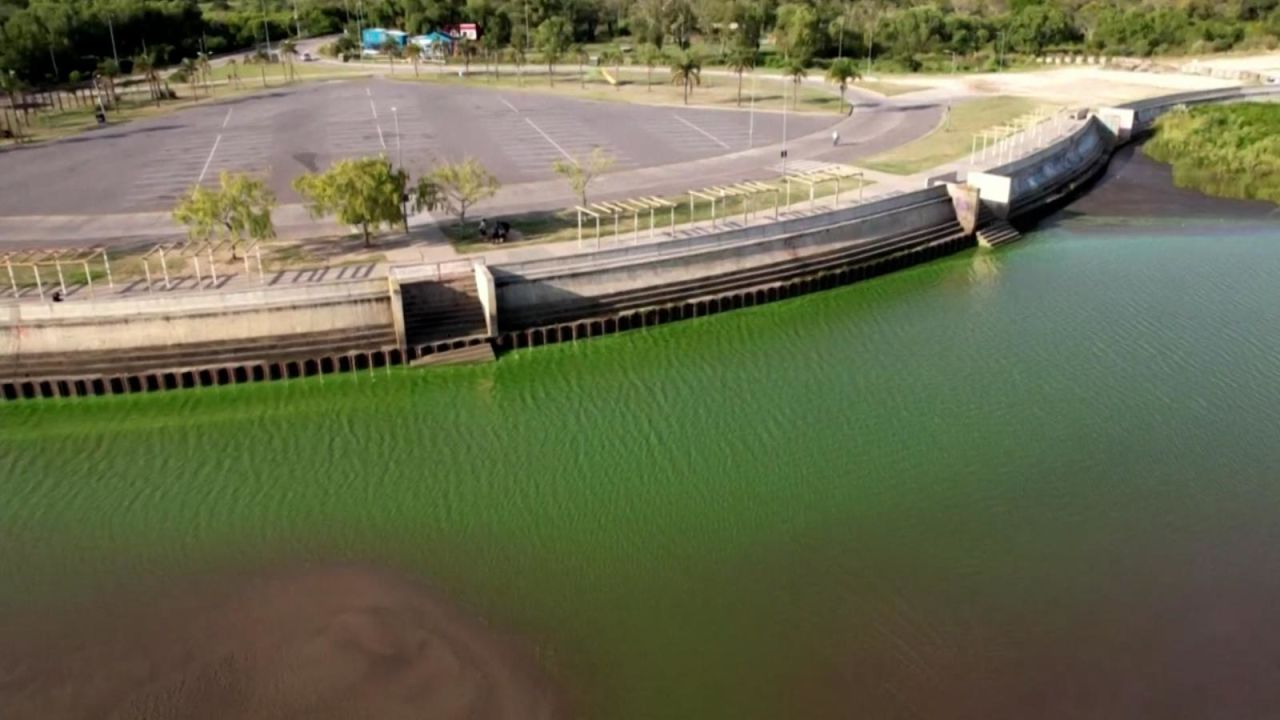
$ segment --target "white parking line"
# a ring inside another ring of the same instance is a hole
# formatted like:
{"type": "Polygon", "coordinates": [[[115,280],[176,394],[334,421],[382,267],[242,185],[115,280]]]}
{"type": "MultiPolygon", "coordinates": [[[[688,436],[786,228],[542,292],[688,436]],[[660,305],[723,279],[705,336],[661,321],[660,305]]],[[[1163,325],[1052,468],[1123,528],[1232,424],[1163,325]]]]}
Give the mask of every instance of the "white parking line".
{"type": "Polygon", "coordinates": [[[729,145],[725,143],[710,133],[691,122],[677,115],[672,115],[676,119],[710,139],[726,149],[731,149],[729,145]]]}
{"type": "Polygon", "coordinates": [[[521,112],[517,108],[504,98],[500,97],[499,96],[499,100],[505,104],[509,108],[514,112],[518,113],[521,112]]]}
{"type": "Polygon", "coordinates": [[[532,127],[549,143],[556,148],[559,152],[576,165],[578,164],[576,159],[566,151],[530,119],[526,115],[525,121],[532,127]]]}
{"type": "Polygon", "coordinates": [[[387,150],[387,147],[380,123],[377,127],[380,143],[384,151],[387,150]]]}
{"type": "Polygon", "coordinates": [[[376,121],[378,119],[378,115],[376,109],[374,101],[370,98],[370,105],[373,117],[376,121]]]}
{"type": "Polygon", "coordinates": [[[229,108],[227,113],[221,126],[223,130],[226,128],[232,116],[234,108],[229,108]]]}
{"type": "Polygon", "coordinates": [[[202,183],[207,173],[211,163],[218,148],[222,135],[218,135],[212,148],[207,158],[196,184],[197,185],[202,183]]]}

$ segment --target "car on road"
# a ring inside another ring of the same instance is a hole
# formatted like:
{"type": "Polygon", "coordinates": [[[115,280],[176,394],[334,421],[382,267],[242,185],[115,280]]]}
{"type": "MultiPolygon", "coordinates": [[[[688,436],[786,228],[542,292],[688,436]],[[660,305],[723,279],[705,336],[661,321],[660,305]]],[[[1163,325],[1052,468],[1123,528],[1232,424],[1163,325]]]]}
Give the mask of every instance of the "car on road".
{"type": "Polygon", "coordinates": [[[313,56],[308,52],[304,52],[302,55],[302,62],[310,62],[314,60],[313,56]]]}

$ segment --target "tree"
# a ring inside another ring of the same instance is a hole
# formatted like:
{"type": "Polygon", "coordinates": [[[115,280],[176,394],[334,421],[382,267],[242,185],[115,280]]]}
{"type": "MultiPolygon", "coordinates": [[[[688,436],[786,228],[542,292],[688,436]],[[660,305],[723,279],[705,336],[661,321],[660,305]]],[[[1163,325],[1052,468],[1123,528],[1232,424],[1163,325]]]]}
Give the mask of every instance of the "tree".
{"type": "Polygon", "coordinates": [[[394,61],[401,53],[401,48],[399,44],[395,39],[388,37],[383,41],[379,47],[380,51],[387,55],[390,71],[394,76],[394,61]]]}
{"type": "Polygon", "coordinates": [[[557,16],[546,19],[538,27],[536,33],[537,45],[547,64],[550,84],[554,86],[554,67],[569,46],[572,36],[571,28],[565,19],[557,16]]]}
{"type": "Polygon", "coordinates": [[[571,56],[575,57],[578,63],[580,82],[580,87],[585,89],[585,82],[586,78],[584,66],[589,58],[589,55],[584,47],[579,44],[573,44],[570,48],[569,52],[571,56]]]}
{"type": "Polygon", "coordinates": [[[190,58],[181,60],[179,72],[180,76],[189,84],[192,89],[194,97],[198,98],[198,90],[200,79],[200,74],[197,60],[190,58]]]}
{"type": "Polygon", "coordinates": [[[498,191],[500,184],[496,177],[475,159],[468,157],[460,162],[440,164],[419,180],[416,195],[418,209],[439,210],[458,213],[459,222],[464,222],[467,210],[476,203],[493,196],[498,191]]]}
{"type": "Polygon", "coordinates": [[[595,178],[609,170],[615,164],[615,158],[609,154],[603,149],[596,146],[587,157],[573,160],[558,160],[554,162],[552,168],[555,173],[565,178],[583,206],[587,205],[587,189],[589,185],[595,178]]]}
{"type": "Polygon", "coordinates": [[[657,46],[650,43],[640,46],[638,55],[639,61],[645,65],[647,69],[646,84],[646,90],[651,92],[652,82],[652,74],[654,67],[663,64],[667,59],[665,53],[657,46]]]}
{"type": "Polygon", "coordinates": [[[481,48],[484,50],[487,63],[493,63],[494,67],[494,79],[496,80],[498,76],[498,71],[497,64],[500,60],[499,55],[501,48],[501,39],[498,31],[490,31],[481,35],[479,41],[481,48]]]}
{"type": "Polygon", "coordinates": [[[110,98],[113,108],[117,105],[119,100],[116,89],[115,79],[120,75],[120,70],[119,66],[114,59],[104,59],[99,63],[97,71],[100,77],[106,79],[107,92],[110,98]]]}
{"type": "Polygon", "coordinates": [[[807,4],[789,3],[779,6],[777,13],[777,23],[775,31],[776,44],[785,59],[811,58],[816,49],[818,18],[814,8],[807,4]]]}
{"type": "Polygon", "coordinates": [[[418,44],[414,42],[410,42],[404,49],[405,56],[408,57],[412,64],[416,78],[420,78],[419,69],[420,60],[423,53],[422,47],[418,44]]]}
{"type": "Polygon", "coordinates": [[[693,86],[701,84],[701,60],[691,52],[685,51],[672,60],[671,75],[672,84],[678,84],[683,86],[684,104],[688,105],[688,97],[693,86]]]}
{"type": "Polygon", "coordinates": [[[158,107],[160,103],[161,92],[159,83],[160,81],[153,52],[137,55],[133,60],[133,68],[135,73],[142,75],[148,86],[151,98],[158,107]]]}
{"type": "Polygon", "coordinates": [[[174,219],[187,227],[189,236],[196,241],[216,241],[225,239],[231,244],[232,260],[236,259],[240,243],[247,241],[261,242],[276,237],[271,212],[276,205],[276,198],[263,180],[250,175],[223,171],[220,175],[218,190],[211,190],[199,185],[179,202],[173,213],[174,219]]]}
{"type": "Polygon", "coordinates": [[[360,228],[366,248],[372,246],[372,232],[384,226],[393,227],[404,221],[401,198],[407,186],[405,171],[394,169],[387,158],[379,156],[359,159],[348,159],[337,161],[324,172],[303,174],[294,180],[293,187],[303,198],[312,217],[319,218],[333,214],[342,224],[360,228]]]}
{"type": "Polygon", "coordinates": [[[476,51],[475,43],[469,38],[465,37],[461,37],[457,41],[455,48],[457,53],[462,57],[464,64],[464,74],[469,75],[469,69],[470,63],[474,56],[476,51]]]}
{"type": "Polygon", "coordinates": [[[600,64],[613,64],[615,69],[614,84],[616,90],[620,90],[621,84],[620,67],[625,58],[624,53],[618,45],[614,44],[610,44],[602,52],[600,56],[600,64]]]}
{"type": "Polygon", "coordinates": [[[22,141],[21,124],[18,120],[18,109],[19,105],[17,97],[20,92],[24,92],[25,86],[23,82],[14,71],[0,71],[0,87],[8,97],[10,107],[13,111],[14,119],[13,132],[16,140],[22,141]]]}
{"type": "Polygon", "coordinates": [[[228,70],[228,83],[237,88],[240,86],[239,67],[239,63],[234,57],[226,61],[226,65],[228,70]]]}
{"type": "Polygon", "coordinates": [[[743,46],[735,46],[730,52],[726,61],[727,68],[738,75],[737,98],[737,106],[741,107],[742,101],[743,73],[755,67],[755,49],[743,46]]]}
{"type": "Polygon", "coordinates": [[[854,62],[848,58],[840,58],[833,61],[827,71],[827,79],[831,82],[838,85],[840,90],[840,112],[844,111],[845,96],[848,85],[861,77],[854,62]]]}
{"type": "Polygon", "coordinates": [[[292,39],[285,39],[279,45],[279,50],[281,55],[284,59],[285,69],[288,75],[290,81],[296,79],[294,64],[295,57],[299,54],[296,41],[292,39]]]}
{"type": "Polygon", "coordinates": [[[209,52],[197,52],[196,59],[198,68],[202,76],[206,91],[206,94],[211,94],[210,85],[212,72],[211,57],[209,52]]]}
{"type": "Polygon", "coordinates": [[[798,102],[798,92],[800,87],[807,75],[806,63],[798,59],[792,59],[785,64],[783,70],[784,77],[790,79],[793,85],[793,101],[792,106],[795,107],[798,102]]]}
{"type": "Polygon", "coordinates": [[[517,45],[513,45],[508,49],[508,53],[513,63],[517,69],[517,79],[518,85],[523,85],[523,68],[527,61],[527,56],[523,49],[517,45]]]}

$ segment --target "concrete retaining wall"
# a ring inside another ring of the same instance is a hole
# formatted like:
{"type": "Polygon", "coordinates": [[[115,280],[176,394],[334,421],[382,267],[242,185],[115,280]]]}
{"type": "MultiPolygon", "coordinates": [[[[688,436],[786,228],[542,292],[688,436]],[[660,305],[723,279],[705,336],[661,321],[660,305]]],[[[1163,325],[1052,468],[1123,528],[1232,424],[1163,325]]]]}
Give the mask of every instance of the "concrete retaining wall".
{"type": "Polygon", "coordinates": [[[8,355],[87,352],[202,343],[374,327],[391,327],[393,323],[390,295],[385,278],[338,285],[320,285],[296,288],[255,290],[246,292],[173,295],[158,294],[134,299],[39,304],[23,303],[0,307],[0,353],[8,355]]]}

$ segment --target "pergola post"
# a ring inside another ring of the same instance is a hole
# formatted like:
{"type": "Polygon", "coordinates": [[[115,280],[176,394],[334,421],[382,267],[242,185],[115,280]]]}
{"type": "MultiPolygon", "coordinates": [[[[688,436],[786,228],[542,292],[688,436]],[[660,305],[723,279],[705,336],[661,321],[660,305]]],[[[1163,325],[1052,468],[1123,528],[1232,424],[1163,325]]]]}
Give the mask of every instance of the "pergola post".
{"type": "Polygon", "coordinates": [[[576,209],[577,221],[577,232],[578,248],[582,249],[582,212],[580,207],[576,209]]]}
{"type": "Polygon", "coordinates": [[[649,209],[650,211],[650,228],[649,235],[651,241],[654,238],[655,222],[655,209],[653,205],[650,205],[649,209]]]}
{"type": "Polygon", "coordinates": [[[211,279],[212,279],[211,288],[215,287],[218,282],[214,260],[213,256],[212,247],[206,247],[209,263],[211,279]]]}
{"type": "Polygon", "coordinates": [[[260,283],[265,283],[265,277],[262,264],[261,249],[259,245],[255,245],[255,249],[260,279],[260,283]]]}
{"type": "Polygon", "coordinates": [[[95,296],[92,278],[90,271],[88,260],[82,260],[83,269],[85,274],[86,282],[88,286],[90,297],[94,297],[95,296]]]}
{"type": "Polygon", "coordinates": [[[107,251],[103,248],[102,254],[104,265],[108,279],[109,287],[113,289],[114,285],[108,258],[107,251]]]}
{"type": "Polygon", "coordinates": [[[192,256],[195,274],[198,288],[202,284],[202,276],[200,268],[200,261],[198,253],[192,256]]]}
{"type": "Polygon", "coordinates": [[[147,283],[148,294],[153,292],[152,283],[152,279],[149,264],[149,260],[145,255],[143,258],[145,276],[147,283]]]}
{"type": "Polygon", "coordinates": [[[42,280],[39,273],[39,265],[34,263],[31,266],[35,277],[39,296],[42,301],[44,298],[42,280]]]}
{"type": "Polygon", "coordinates": [[[54,258],[55,267],[58,278],[60,290],[64,298],[66,294],[66,288],[63,274],[60,262],[60,258],[55,253],[54,258]]]}
{"type": "Polygon", "coordinates": [[[158,252],[162,267],[162,271],[166,290],[171,290],[170,277],[167,268],[167,262],[163,246],[158,246],[158,252]]]}
{"type": "Polygon", "coordinates": [[[5,257],[5,263],[8,276],[10,280],[12,289],[15,297],[18,297],[18,288],[16,284],[16,279],[12,267],[10,256],[6,254],[5,257]]]}
{"type": "Polygon", "coordinates": [[[675,226],[676,228],[675,215],[676,205],[672,204],[670,207],[670,215],[671,231],[670,229],[671,236],[674,240],[675,234],[675,226]]]}
{"type": "Polygon", "coordinates": [[[841,188],[841,179],[839,175],[836,175],[834,179],[835,183],[835,199],[833,207],[839,207],[839,200],[841,188]]]}

